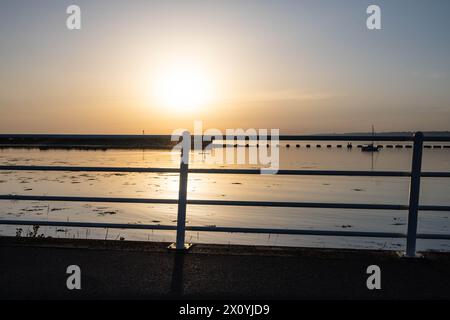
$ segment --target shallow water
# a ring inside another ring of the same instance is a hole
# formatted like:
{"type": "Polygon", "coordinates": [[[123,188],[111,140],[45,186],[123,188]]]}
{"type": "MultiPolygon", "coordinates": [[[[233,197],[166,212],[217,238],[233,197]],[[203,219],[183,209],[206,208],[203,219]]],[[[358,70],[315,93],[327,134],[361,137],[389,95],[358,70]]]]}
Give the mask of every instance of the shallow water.
{"type": "MultiPolygon", "coordinates": [[[[356,203],[406,204],[408,199],[409,178],[300,176],[242,175],[223,175],[189,174],[188,199],[203,199],[290,201],[356,203]]],[[[267,208],[208,206],[188,206],[187,225],[198,226],[226,226],[329,230],[406,232],[407,211],[289,208],[267,208]]],[[[0,171],[0,194],[49,195],[160,198],[176,198],[178,191],[178,174],[132,173],[34,172],[0,171]]],[[[0,201],[0,219],[52,220],[176,225],[176,205],[171,205],[47,202],[0,201]]],[[[164,150],[52,151],[41,151],[34,149],[0,149],[0,165],[115,166],[144,167],[178,167],[178,153],[164,150]]],[[[284,142],[280,148],[281,169],[394,170],[410,170],[411,149],[385,149],[378,153],[363,153],[358,149],[316,148],[306,149],[302,141],[302,148],[295,148],[295,143],[286,149],[284,142]]],[[[201,233],[191,232],[186,236],[189,242],[202,242],[297,246],[403,249],[404,240],[332,237],[236,234],[207,232],[201,233]]],[[[54,237],[173,241],[176,234],[170,231],[152,231],[41,227],[37,233],[54,237]]],[[[422,183],[421,204],[450,205],[450,179],[440,178],[423,178],[422,183]]],[[[421,212],[419,216],[419,233],[448,233],[450,229],[449,212],[421,212]]],[[[423,171],[450,171],[450,149],[424,149],[423,171]]],[[[259,167],[255,165],[224,165],[212,163],[207,154],[191,154],[191,167],[259,167]]],[[[419,240],[418,249],[450,250],[450,241],[419,240]]],[[[33,227],[0,226],[0,234],[25,236],[33,227]]]]}

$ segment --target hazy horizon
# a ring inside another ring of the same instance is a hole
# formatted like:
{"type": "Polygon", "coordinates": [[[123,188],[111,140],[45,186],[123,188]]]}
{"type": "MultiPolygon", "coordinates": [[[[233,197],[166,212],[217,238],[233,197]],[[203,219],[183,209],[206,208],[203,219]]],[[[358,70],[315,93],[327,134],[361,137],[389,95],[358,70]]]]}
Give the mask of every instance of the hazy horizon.
{"type": "Polygon", "coordinates": [[[282,134],[370,132],[372,123],[377,132],[422,131],[450,131],[450,2],[445,0],[423,1],[346,0],[296,1],[290,0],[206,1],[69,1],[45,0],[35,1],[17,0],[0,2],[0,133],[54,133],[121,134],[169,134],[176,128],[192,129],[194,120],[202,120],[204,128],[279,128],[282,134]],[[382,11],[382,30],[371,31],[366,28],[366,9],[369,4],[378,4],[382,11]],[[66,7],[74,3],[81,7],[82,30],[66,29],[66,7]],[[191,104],[174,100],[165,91],[186,86],[181,97],[191,98],[191,104]]]}

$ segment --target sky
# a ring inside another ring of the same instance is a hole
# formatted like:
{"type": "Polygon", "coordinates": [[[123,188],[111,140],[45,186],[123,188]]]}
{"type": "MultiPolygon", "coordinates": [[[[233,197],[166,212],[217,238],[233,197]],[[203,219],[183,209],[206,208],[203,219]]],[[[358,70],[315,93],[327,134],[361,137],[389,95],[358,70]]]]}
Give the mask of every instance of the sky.
{"type": "Polygon", "coordinates": [[[162,0],[156,1],[120,0],[0,0],[0,133],[73,133],[136,134],[169,134],[177,128],[191,129],[195,120],[203,121],[203,127],[224,130],[228,128],[278,128],[282,134],[368,132],[374,124],[376,131],[450,130],[450,1],[446,0],[307,0],[162,0]],[[81,30],[69,30],[66,26],[66,8],[73,3],[81,8],[81,30]],[[368,30],[366,26],[367,8],[371,4],[380,5],[382,30],[368,30]]]}

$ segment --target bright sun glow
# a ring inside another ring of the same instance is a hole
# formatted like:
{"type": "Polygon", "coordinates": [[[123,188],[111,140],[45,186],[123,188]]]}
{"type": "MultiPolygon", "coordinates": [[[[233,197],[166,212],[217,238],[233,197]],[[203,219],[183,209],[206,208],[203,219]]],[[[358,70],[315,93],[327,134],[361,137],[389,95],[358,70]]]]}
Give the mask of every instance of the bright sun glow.
{"type": "Polygon", "coordinates": [[[168,107],[177,111],[193,111],[209,103],[213,99],[214,92],[211,80],[205,69],[199,66],[193,65],[174,64],[169,67],[163,68],[159,71],[154,79],[153,90],[153,95],[157,103],[164,107],[168,107]]]}

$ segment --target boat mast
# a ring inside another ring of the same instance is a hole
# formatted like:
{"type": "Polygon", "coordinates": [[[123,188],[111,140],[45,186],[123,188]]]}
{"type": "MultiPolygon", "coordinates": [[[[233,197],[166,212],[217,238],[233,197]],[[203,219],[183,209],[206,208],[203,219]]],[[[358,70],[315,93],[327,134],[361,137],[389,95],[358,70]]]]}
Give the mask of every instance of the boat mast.
{"type": "Polygon", "coordinates": [[[374,126],[372,123],[372,147],[374,144],[374,126]]]}

